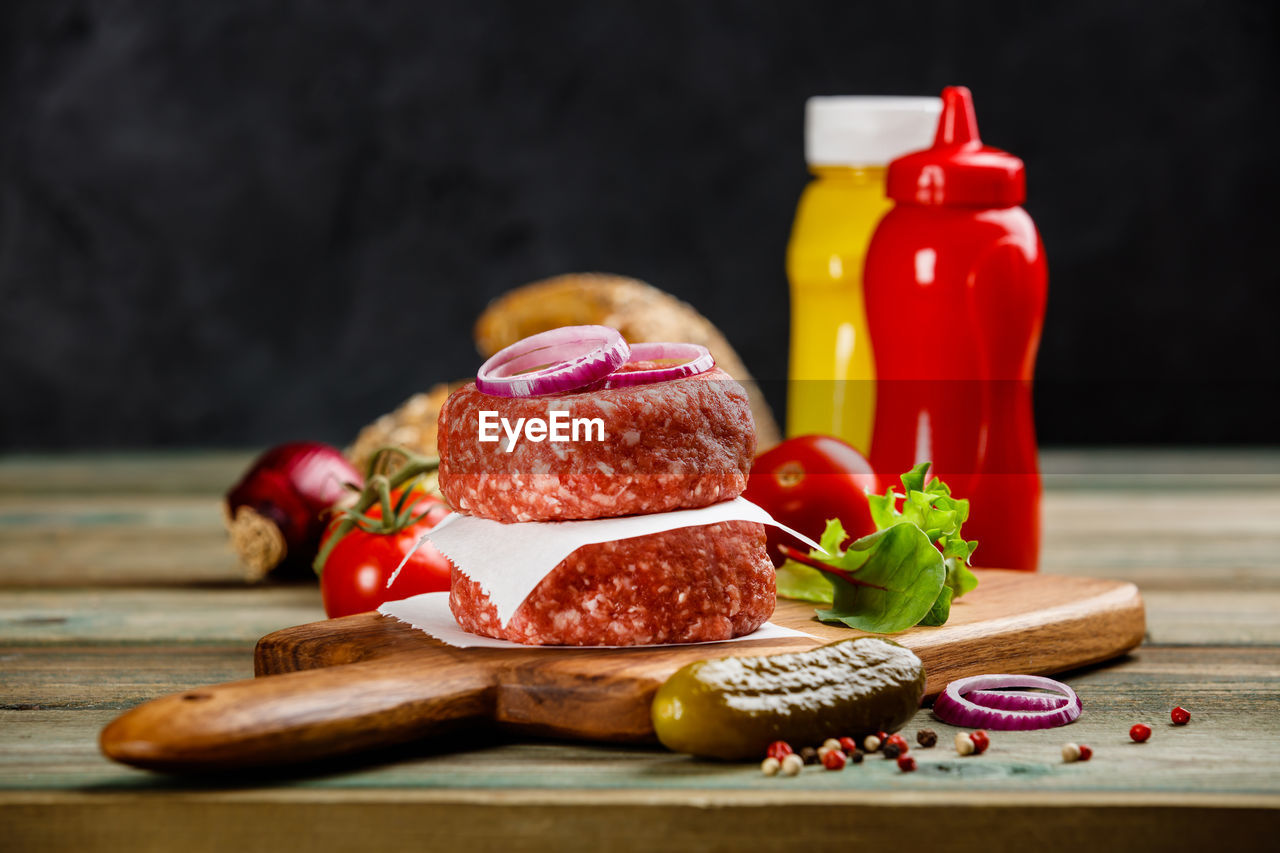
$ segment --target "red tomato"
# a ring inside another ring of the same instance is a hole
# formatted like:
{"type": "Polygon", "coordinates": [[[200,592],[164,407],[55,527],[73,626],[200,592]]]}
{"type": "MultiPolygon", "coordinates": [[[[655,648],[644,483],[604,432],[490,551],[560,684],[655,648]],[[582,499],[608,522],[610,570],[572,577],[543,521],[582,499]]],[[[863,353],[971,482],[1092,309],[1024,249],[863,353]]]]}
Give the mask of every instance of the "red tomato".
{"type": "MultiPolygon", "coordinates": [[[[878,480],[867,460],[854,448],[838,438],[820,435],[809,435],[789,439],[757,457],[753,465],[744,497],[768,511],[774,519],[818,541],[829,519],[838,518],[852,540],[876,531],[868,505],[867,494],[880,492],[878,480]]],[[[808,546],[777,528],[767,526],[769,554],[775,565],[781,565],[784,559],[778,549],[780,543],[808,552],[808,546]]]]}
{"type": "MultiPolygon", "coordinates": [[[[421,535],[441,520],[450,512],[442,501],[424,493],[414,501],[414,515],[430,507],[428,515],[415,525],[392,534],[370,533],[355,527],[341,538],[328,555],[321,573],[320,585],[326,614],[331,618],[373,610],[385,601],[402,599],[422,593],[448,590],[450,586],[450,562],[427,541],[414,552],[392,586],[387,589],[386,582],[421,535]]],[[[381,507],[375,506],[365,513],[373,518],[381,518],[381,507]]],[[[336,521],[326,531],[326,539],[333,534],[336,521]]]]}

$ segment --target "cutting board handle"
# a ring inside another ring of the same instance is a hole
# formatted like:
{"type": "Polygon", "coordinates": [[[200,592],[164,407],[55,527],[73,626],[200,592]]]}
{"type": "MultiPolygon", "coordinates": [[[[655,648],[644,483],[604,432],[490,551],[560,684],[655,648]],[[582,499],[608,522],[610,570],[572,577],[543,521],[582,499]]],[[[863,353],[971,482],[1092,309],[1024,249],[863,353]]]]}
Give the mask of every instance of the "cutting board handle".
{"type": "Polygon", "coordinates": [[[114,719],[100,734],[100,746],[106,757],[138,767],[173,772],[222,770],[307,761],[417,740],[463,720],[491,717],[497,684],[490,670],[473,662],[434,661],[428,671],[403,656],[289,673],[188,690],[149,701],[114,719]]]}

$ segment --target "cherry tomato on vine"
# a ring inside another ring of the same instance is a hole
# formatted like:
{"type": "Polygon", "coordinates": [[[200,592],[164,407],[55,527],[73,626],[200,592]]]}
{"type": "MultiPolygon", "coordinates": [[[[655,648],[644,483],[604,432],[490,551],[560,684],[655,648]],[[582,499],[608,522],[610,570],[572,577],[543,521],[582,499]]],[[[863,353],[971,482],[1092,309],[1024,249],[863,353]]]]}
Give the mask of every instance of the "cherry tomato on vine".
{"type": "MultiPolygon", "coordinates": [[[[868,461],[852,446],[833,436],[808,435],[789,439],[757,457],[752,468],[744,497],[768,511],[774,519],[818,541],[829,519],[839,518],[851,540],[876,532],[866,495],[879,492],[879,482],[868,461]]],[[[784,561],[777,545],[785,544],[807,553],[810,547],[775,527],[767,526],[769,556],[776,566],[784,561]]]]}
{"type": "MultiPolygon", "coordinates": [[[[386,601],[402,599],[422,593],[448,590],[450,586],[450,562],[427,541],[414,552],[390,589],[386,582],[423,532],[433,527],[449,513],[448,507],[438,498],[420,490],[411,490],[407,497],[403,491],[392,492],[393,509],[398,509],[396,518],[385,524],[380,505],[375,504],[364,513],[365,518],[376,524],[360,522],[343,533],[327,552],[319,579],[326,614],[331,618],[373,610],[386,601]]],[[[330,523],[321,547],[323,553],[341,524],[341,516],[330,523]]]]}

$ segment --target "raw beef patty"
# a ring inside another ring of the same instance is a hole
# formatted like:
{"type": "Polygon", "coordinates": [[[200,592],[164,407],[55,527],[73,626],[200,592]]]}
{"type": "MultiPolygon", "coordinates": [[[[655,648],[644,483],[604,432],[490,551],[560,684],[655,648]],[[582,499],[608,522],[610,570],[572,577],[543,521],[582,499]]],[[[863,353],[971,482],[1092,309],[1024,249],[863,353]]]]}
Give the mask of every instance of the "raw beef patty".
{"type": "Polygon", "coordinates": [[[738,497],[745,488],[756,444],[747,392],[723,371],[714,369],[692,377],[624,388],[524,398],[486,396],[471,383],[450,395],[440,414],[438,440],[440,459],[439,484],[447,501],[458,511],[504,522],[591,519],[701,507],[738,497]],[[587,430],[580,430],[577,442],[532,441],[522,435],[509,453],[506,433],[496,442],[479,442],[479,413],[490,411],[514,428],[521,418],[549,421],[551,410],[565,410],[571,419],[599,419],[603,425],[603,440],[585,440],[587,430]]]}
{"type": "Polygon", "coordinates": [[[469,632],[534,645],[601,645],[620,646],[724,640],[751,633],[768,619],[775,607],[775,573],[766,552],[764,526],[753,522],[733,521],[676,530],[581,547],[551,571],[520,606],[505,627],[499,625],[494,607],[478,584],[454,567],[449,605],[458,624],[469,632]]]}

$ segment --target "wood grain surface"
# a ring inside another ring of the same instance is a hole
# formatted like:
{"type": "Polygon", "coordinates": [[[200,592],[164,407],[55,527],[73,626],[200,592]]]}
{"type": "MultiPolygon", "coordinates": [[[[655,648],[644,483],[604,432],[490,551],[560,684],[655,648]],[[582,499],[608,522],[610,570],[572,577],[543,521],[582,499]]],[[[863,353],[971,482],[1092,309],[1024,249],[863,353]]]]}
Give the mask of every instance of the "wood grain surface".
{"type": "MultiPolygon", "coordinates": [[[[650,705],[656,689],[681,666],[711,657],[765,655],[801,651],[863,633],[815,621],[811,604],[783,601],[773,616],[777,623],[816,635],[809,637],[634,649],[459,649],[448,646],[396,620],[370,613],[270,633],[258,643],[255,658],[259,680],[204,687],[155,699],[122,715],[104,729],[99,740],[106,756],[143,768],[190,772],[293,763],[399,744],[448,731],[463,721],[488,721],[506,730],[542,736],[625,742],[653,741],[650,705]]],[[[1002,571],[979,571],[980,586],[955,605],[947,625],[904,632],[894,638],[920,655],[930,682],[925,693],[934,695],[953,679],[988,672],[1051,674],[1118,656],[1140,644],[1145,626],[1141,599],[1134,584],[1095,579],[1002,571]]]]}
{"type": "MultiPolygon", "coordinates": [[[[1083,577],[978,569],[979,589],[956,602],[946,626],[917,628],[892,636],[924,658],[929,677],[926,695],[932,697],[954,678],[970,673],[975,659],[1006,672],[1046,674],[1095,663],[1129,651],[1141,642],[1145,629],[1143,605],[1137,587],[1130,583],[1083,577]]],[[[579,673],[588,681],[604,675],[654,684],[687,663],[713,656],[770,654],[801,649],[867,634],[816,620],[813,605],[780,599],[770,621],[815,636],[815,640],[741,641],[726,645],[675,646],[656,649],[604,650],[530,649],[452,649],[403,623],[372,613],[312,623],[271,633],[256,643],[255,673],[268,675],[375,659],[394,654],[418,654],[425,670],[437,653],[475,659],[483,666],[525,670],[546,668],[558,673],[579,673]]]]}
{"type": "MultiPolygon", "coordinates": [[[[125,767],[100,756],[96,736],[107,722],[142,701],[204,685],[253,677],[253,643],[264,634],[323,617],[314,586],[243,587],[219,527],[218,496],[248,462],[249,454],[171,454],[0,458],[0,822],[5,850],[241,851],[445,849],[449,850],[848,849],[850,845],[948,847],[969,851],[1033,844],[1039,850],[1264,848],[1280,815],[1280,560],[1280,452],[1045,452],[1044,570],[1131,581],[1140,587],[1147,609],[1147,640],[1127,657],[1065,674],[1085,702],[1085,715],[1065,730],[999,735],[984,757],[960,759],[950,749],[917,750],[920,771],[902,775],[891,762],[871,761],[837,774],[809,768],[794,780],[765,779],[755,767],[698,761],[650,747],[532,739],[485,731],[456,733],[446,749],[423,743],[387,750],[368,760],[330,761],[298,772],[234,774],[193,784],[125,767]],[[1064,766],[1057,749],[1068,738],[1093,745],[1094,761],[1064,766]],[[1141,719],[1156,731],[1147,745],[1130,744],[1126,730],[1141,719]],[[1175,703],[1193,710],[1191,725],[1174,729],[1166,716],[1175,703]]],[[[934,728],[945,745],[955,731],[923,709],[906,729],[934,728]]]]}

